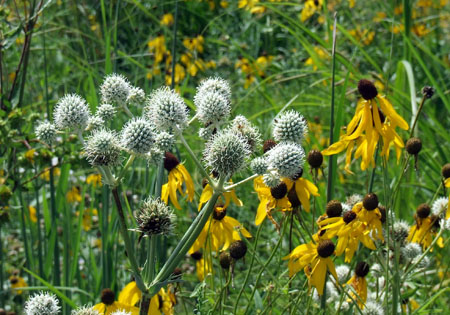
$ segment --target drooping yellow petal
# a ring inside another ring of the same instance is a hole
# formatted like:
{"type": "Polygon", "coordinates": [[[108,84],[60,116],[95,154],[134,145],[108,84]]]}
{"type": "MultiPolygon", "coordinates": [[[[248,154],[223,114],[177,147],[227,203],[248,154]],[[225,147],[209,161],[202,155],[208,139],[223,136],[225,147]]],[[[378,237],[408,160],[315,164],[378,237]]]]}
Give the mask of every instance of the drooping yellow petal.
{"type": "Polygon", "coordinates": [[[193,181],[189,173],[183,164],[180,164],[176,166],[183,175],[186,186],[186,190],[188,197],[188,201],[193,201],[193,199],[195,194],[195,190],[193,181]]]}
{"type": "Polygon", "coordinates": [[[406,130],[410,129],[408,124],[395,110],[390,102],[385,98],[381,96],[376,96],[380,103],[380,106],[385,115],[389,117],[392,122],[394,124],[402,129],[406,130]]]}
{"type": "Polygon", "coordinates": [[[310,206],[308,193],[306,190],[305,186],[301,183],[296,182],[295,187],[297,196],[299,199],[303,207],[306,212],[310,212],[310,206]]]}
{"type": "Polygon", "coordinates": [[[141,292],[137,286],[135,281],[132,281],[125,286],[119,294],[118,301],[118,302],[129,305],[134,306],[135,306],[137,302],[141,299],[141,292]]]}
{"type": "Polygon", "coordinates": [[[261,224],[267,215],[267,203],[270,201],[267,199],[263,198],[260,202],[259,206],[258,207],[256,216],[255,221],[255,225],[258,226],[261,224]]]}
{"type": "Polygon", "coordinates": [[[334,143],[329,147],[321,152],[325,156],[337,154],[341,152],[347,147],[348,143],[348,141],[342,140],[339,141],[334,143]]]}
{"type": "Polygon", "coordinates": [[[327,264],[325,260],[322,258],[320,258],[317,263],[313,269],[311,273],[310,284],[316,288],[319,295],[319,296],[323,295],[323,289],[325,284],[325,280],[327,268],[327,264]]]}
{"type": "Polygon", "coordinates": [[[211,198],[213,194],[213,190],[209,184],[207,184],[204,188],[200,197],[198,209],[199,212],[202,209],[203,205],[204,204],[208,202],[211,198]]]}
{"type": "Polygon", "coordinates": [[[170,171],[168,178],[168,187],[170,200],[175,207],[176,209],[181,210],[181,207],[178,202],[176,193],[177,191],[177,183],[175,175],[171,172],[170,171]]]}

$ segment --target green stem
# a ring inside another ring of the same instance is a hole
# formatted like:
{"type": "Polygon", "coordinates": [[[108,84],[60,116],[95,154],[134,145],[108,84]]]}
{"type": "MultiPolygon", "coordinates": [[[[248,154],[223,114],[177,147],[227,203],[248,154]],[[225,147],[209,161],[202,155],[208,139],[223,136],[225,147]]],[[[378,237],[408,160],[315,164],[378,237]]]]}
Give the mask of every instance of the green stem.
{"type": "Polygon", "coordinates": [[[147,289],[141,277],[138,264],[135,257],[134,250],[132,245],[131,240],[128,234],[128,230],[120,198],[118,191],[118,187],[112,188],[112,192],[116,205],[119,216],[120,227],[120,231],[124,240],[127,256],[130,263],[135,280],[138,287],[141,292],[146,293],[147,289]]]}
{"type": "Polygon", "coordinates": [[[124,166],[120,172],[118,178],[115,180],[119,183],[123,177],[124,177],[126,172],[128,169],[132,164],[136,157],[134,154],[131,154],[129,158],[124,166]]]}
{"type": "Polygon", "coordinates": [[[419,108],[416,115],[412,126],[410,132],[409,137],[411,138],[413,136],[416,125],[418,121],[419,116],[421,112],[426,99],[427,99],[426,95],[425,94],[422,98],[419,108]]]}
{"type": "Polygon", "coordinates": [[[228,186],[223,188],[225,191],[229,191],[242,184],[255,178],[259,176],[258,174],[255,174],[251,176],[234,184],[228,186]]]}
{"type": "Polygon", "coordinates": [[[131,118],[135,117],[134,116],[128,108],[126,104],[125,103],[122,107],[122,108],[127,115],[128,116],[131,118]]]}

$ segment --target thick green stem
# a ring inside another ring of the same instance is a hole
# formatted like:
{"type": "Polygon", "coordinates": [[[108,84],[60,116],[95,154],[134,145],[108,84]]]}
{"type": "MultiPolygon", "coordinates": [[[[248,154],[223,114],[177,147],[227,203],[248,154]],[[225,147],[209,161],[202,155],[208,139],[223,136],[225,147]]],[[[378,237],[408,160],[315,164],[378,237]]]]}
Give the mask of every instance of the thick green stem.
{"type": "Polygon", "coordinates": [[[118,178],[115,180],[118,182],[120,182],[123,177],[124,177],[126,172],[128,169],[132,164],[136,157],[134,154],[131,154],[129,158],[124,166],[120,172],[118,178]]]}

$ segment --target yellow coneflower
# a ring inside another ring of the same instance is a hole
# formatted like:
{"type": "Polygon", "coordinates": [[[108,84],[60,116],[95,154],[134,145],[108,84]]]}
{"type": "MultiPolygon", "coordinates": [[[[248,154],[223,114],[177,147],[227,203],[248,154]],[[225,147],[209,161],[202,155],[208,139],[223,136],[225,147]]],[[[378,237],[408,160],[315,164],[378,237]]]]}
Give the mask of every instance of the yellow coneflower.
{"type": "Polygon", "coordinates": [[[241,240],[239,232],[245,237],[248,238],[252,237],[250,233],[244,228],[240,222],[233,218],[226,215],[226,209],[222,206],[215,206],[215,208],[212,217],[207,222],[189,251],[190,254],[198,251],[202,248],[207,248],[218,253],[219,250],[225,250],[235,241],[241,240]]]}
{"type": "MultiPolygon", "coordinates": [[[[185,77],[186,75],[185,69],[181,64],[177,63],[176,62],[175,68],[175,72],[174,81],[177,86],[185,77]]],[[[172,83],[172,68],[170,67],[166,73],[165,78],[166,85],[171,85],[172,83]]]]}
{"type": "Polygon", "coordinates": [[[303,244],[295,248],[290,254],[283,258],[285,260],[289,259],[288,267],[289,269],[289,276],[291,277],[296,273],[302,269],[304,269],[308,277],[310,287],[314,285],[319,295],[322,295],[327,271],[328,271],[337,279],[338,279],[333,261],[330,256],[332,255],[335,249],[335,246],[332,241],[327,239],[321,241],[316,235],[317,242],[315,243],[311,242],[306,244],[303,244]]]}
{"type": "Polygon", "coordinates": [[[322,151],[322,155],[334,155],[346,149],[346,158],[345,171],[352,173],[349,168],[354,147],[356,146],[355,159],[361,158],[361,169],[364,170],[370,166],[374,167],[375,163],[374,158],[374,153],[380,137],[383,139],[383,147],[380,155],[389,158],[390,145],[394,145],[397,153],[397,161],[400,157],[402,148],[404,147],[403,141],[395,131],[396,126],[407,131],[409,127],[405,120],[396,112],[391,104],[385,97],[378,95],[377,89],[373,83],[368,80],[363,79],[358,82],[358,89],[363,98],[358,103],[355,115],[347,126],[346,134],[341,136],[339,141],[333,144],[328,148],[322,151]]]}
{"type": "Polygon", "coordinates": [[[35,223],[37,222],[37,215],[36,208],[33,206],[29,205],[29,210],[30,220],[35,223]]]}
{"type": "MultiPolygon", "coordinates": [[[[17,275],[11,275],[9,279],[12,290],[13,289],[26,287],[28,286],[24,278],[21,277],[17,275]]],[[[21,290],[15,290],[16,293],[20,295],[21,294],[24,292],[21,290]]]]}
{"type": "MultiPolygon", "coordinates": [[[[40,178],[46,181],[50,181],[50,168],[47,168],[40,176],[40,178]]],[[[53,170],[53,175],[56,176],[60,176],[61,171],[60,168],[56,167],[53,170]]]]}
{"type": "Polygon", "coordinates": [[[307,66],[312,66],[314,71],[315,71],[319,68],[318,67],[317,61],[323,60],[325,59],[329,59],[330,57],[327,51],[322,47],[318,46],[314,46],[314,50],[317,55],[319,59],[319,60],[315,60],[311,57],[307,58],[304,64],[307,66]]]}
{"type": "Polygon", "coordinates": [[[165,39],[164,35],[160,35],[148,42],[148,45],[150,52],[154,52],[154,59],[156,64],[158,64],[162,61],[167,50],[165,43],[165,39]]]}
{"type": "MultiPolygon", "coordinates": [[[[318,189],[313,183],[301,177],[303,174],[303,170],[293,179],[285,179],[291,183],[291,187],[292,193],[295,191],[296,196],[306,212],[310,212],[310,204],[309,200],[311,195],[315,196],[319,196],[318,189]]],[[[295,205],[293,201],[290,197],[289,200],[294,207],[295,205]]],[[[289,192],[289,197],[291,196],[291,192],[289,192]]]]}
{"type": "Polygon", "coordinates": [[[181,208],[178,202],[177,195],[177,190],[183,197],[186,193],[188,197],[187,200],[189,201],[193,201],[195,191],[193,182],[191,177],[184,165],[180,163],[176,157],[170,152],[165,152],[164,165],[165,169],[169,172],[168,179],[168,183],[164,184],[162,187],[161,199],[167,204],[170,196],[170,200],[175,207],[180,210],[181,208]],[[186,190],[184,193],[182,187],[184,182],[186,186],[186,190]]]}
{"type": "Polygon", "coordinates": [[[288,197],[288,193],[292,187],[293,183],[294,182],[284,179],[278,186],[271,188],[264,184],[262,175],[254,179],[254,188],[257,193],[260,200],[255,220],[255,225],[260,225],[267,216],[276,226],[278,226],[274,220],[271,215],[271,211],[275,209],[279,209],[282,211],[288,211],[292,210],[292,205],[288,197]]]}
{"type": "Polygon", "coordinates": [[[80,202],[81,202],[82,198],[79,187],[73,186],[70,191],[67,192],[66,196],[67,202],[71,203],[80,202]]]}
{"type": "Polygon", "coordinates": [[[357,298],[352,292],[352,296],[353,296],[357,302],[359,307],[363,309],[367,300],[367,282],[365,278],[370,270],[370,266],[365,262],[362,261],[357,264],[355,268],[355,272],[354,274],[347,283],[347,284],[352,286],[358,296],[357,298]]]}
{"type": "MultiPolygon", "coordinates": [[[[352,211],[356,213],[359,221],[363,224],[364,231],[366,235],[370,235],[374,240],[380,240],[384,242],[384,239],[382,231],[382,214],[378,206],[378,199],[377,195],[373,193],[369,193],[364,197],[363,202],[356,203],[352,209],[352,211]]],[[[363,239],[361,239],[363,242],[364,243],[363,239]]]]}
{"type": "Polygon", "coordinates": [[[160,22],[161,25],[170,26],[174,23],[174,18],[172,14],[170,13],[166,13],[168,14],[164,14],[161,19],[160,22]]]}
{"type": "Polygon", "coordinates": [[[192,52],[194,52],[195,51],[199,53],[203,53],[204,49],[203,45],[204,43],[204,37],[201,35],[198,36],[193,38],[186,38],[183,40],[183,44],[185,47],[187,49],[192,52]]]}
{"type": "MultiPolygon", "coordinates": [[[[244,205],[243,204],[242,202],[237,196],[234,189],[230,190],[232,191],[224,192],[219,198],[218,202],[220,205],[223,201],[224,205],[223,208],[227,208],[232,200],[235,205],[236,205],[240,207],[244,205]],[[221,200],[223,197],[224,201],[221,200]]],[[[204,186],[199,202],[198,209],[200,211],[205,203],[207,203],[211,198],[213,194],[213,190],[211,186],[207,183],[205,183],[204,186]]],[[[230,180],[229,184],[232,184],[232,181],[230,180]]]]}
{"type": "Polygon", "coordinates": [[[246,10],[251,12],[253,14],[260,14],[265,12],[266,8],[263,6],[258,5],[259,1],[260,0],[239,0],[238,4],[238,8],[242,8],[246,10]]]}
{"type": "Polygon", "coordinates": [[[115,301],[115,295],[113,291],[109,289],[103,289],[101,295],[101,302],[93,306],[93,309],[97,311],[103,315],[108,315],[113,313],[117,311],[123,310],[130,313],[132,315],[139,315],[139,308],[119,301],[115,301]]]}
{"type": "Polygon", "coordinates": [[[196,272],[198,279],[202,282],[205,278],[205,277],[213,273],[212,264],[210,258],[211,257],[204,258],[202,253],[198,251],[195,251],[190,254],[192,258],[196,261],[196,272]]]}
{"type": "MultiPolygon", "coordinates": [[[[415,243],[422,245],[423,250],[426,250],[431,244],[436,233],[434,229],[435,224],[439,224],[438,218],[434,216],[430,216],[431,210],[430,206],[427,204],[422,204],[418,206],[418,207],[414,216],[416,224],[411,227],[409,233],[407,240],[410,242],[415,243]]],[[[442,248],[444,244],[441,236],[437,241],[437,245],[442,248]]]]}
{"type": "Polygon", "coordinates": [[[304,7],[301,12],[300,14],[300,18],[302,22],[304,22],[314,15],[316,12],[321,10],[323,4],[323,0],[307,0],[304,5],[304,7]]]}
{"type": "Polygon", "coordinates": [[[88,208],[83,211],[82,225],[85,232],[86,230],[86,232],[90,230],[92,226],[92,219],[94,216],[98,216],[98,210],[94,208],[88,208]]]}
{"type": "Polygon", "coordinates": [[[102,187],[102,179],[101,174],[91,174],[86,178],[86,182],[88,185],[92,184],[94,188],[98,187],[102,187]]]}

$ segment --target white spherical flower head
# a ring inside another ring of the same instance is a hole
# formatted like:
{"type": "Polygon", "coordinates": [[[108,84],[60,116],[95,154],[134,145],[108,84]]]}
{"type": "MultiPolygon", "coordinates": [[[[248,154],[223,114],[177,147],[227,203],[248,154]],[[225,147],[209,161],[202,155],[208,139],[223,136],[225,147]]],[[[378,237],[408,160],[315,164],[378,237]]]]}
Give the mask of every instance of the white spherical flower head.
{"type": "Polygon", "coordinates": [[[110,75],[106,76],[100,88],[102,102],[111,104],[121,106],[125,105],[130,92],[131,87],[128,81],[124,76],[115,73],[110,75]]]}
{"type": "Polygon", "coordinates": [[[177,92],[166,87],[164,87],[154,91],[147,102],[146,111],[147,116],[156,127],[158,130],[165,131],[170,131],[176,129],[176,128],[183,129],[187,126],[187,109],[184,101],[177,92]]]}
{"type": "Polygon", "coordinates": [[[86,102],[83,98],[76,94],[67,94],[60,99],[56,105],[53,113],[54,119],[55,124],[58,129],[63,129],[67,128],[79,130],[83,130],[87,126],[90,116],[90,111],[88,106],[86,102]]]}
{"type": "Polygon", "coordinates": [[[110,314],[113,315],[131,315],[131,313],[124,310],[118,310],[112,313],[110,314]]]}
{"type": "Polygon", "coordinates": [[[281,182],[279,174],[276,172],[272,171],[263,175],[263,180],[264,184],[270,188],[274,188],[278,186],[281,182]]]}
{"type": "Polygon", "coordinates": [[[206,144],[204,152],[204,159],[206,164],[213,172],[217,172],[221,176],[230,177],[230,176],[244,167],[246,159],[250,152],[246,140],[240,135],[229,130],[225,130],[220,132],[212,137],[206,144]]]}
{"type": "Polygon", "coordinates": [[[449,206],[448,203],[448,198],[446,197],[441,197],[436,199],[432,206],[432,213],[435,215],[439,215],[440,218],[444,218],[447,210],[449,206]]]}
{"type": "Polygon", "coordinates": [[[408,236],[410,228],[407,222],[403,221],[396,221],[398,222],[394,222],[392,230],[393,237],[395,241],[400,242],[404,242],[405,240],[408,236]]]}
{"type": "Polygon", "coordinates": [[[195,104],[197,108],[197,114],[198,120],[207,126],[211,124],[215,124],[216,125],[222,123],[228,119],[230,115],[231,109],[229,102],[225,98],[222,94],[215,92],[206,92],[196,96],[194,100],[195,104]]]}
{"type": "Polygon", "coordinates": [[[258,157],[254,159],[253,159],[250,164],[251,169],[257,174],[262,175],[266,172],[268,167],[267,162],[265,157],[258,157]]]}
{"type": "Polygon", "coordinates": [[[162,151],[171,151],[172,148],[175,142],[175,139],[173,135],[167,132],[163,131],[159,133],[158,133],[155,138],[155,143],[158,148],[162,151]]]}
{"type": "Polygon", "coordinates": [[[81,307],[75,310],[72,310],[71,315],[100,315],[100,313],[91,306],[83,306],[85,307],[81,307]]]}
{"type": "Polygon", "coordinates": [[[47,121],[43,122],[37,126],[35,132],[38,139],[50,145],[51,144],[55,141],[56,137],[56,132],[57,134],[56,128],[53,124],[47,121]]]}
{"type": "Polygon", "coordinates": [[[400,249],[401,250],[401,254],[406,258],[410,260],[413,259],[422,254],[422,249],[420,245],[416,243],[409,243],[400,249]]]}
{"type": "Polygon", "coordinates": [[[291,110],[283,113],[277,118],[275,120],[273,124],[273,135],[274,139],[278,142],[285,141],[290,141],[296,143],[301,144],[306,136],[308,129],[307,122],[302,115],[295,111],[291,110]]]}
{"type": "Polygon", "coordinates": [[[338,282],[341,284],[345,283],[347,280],[350,274],[350,268],[346,265],[340,265],[336,267],[336,273],[338,277],[338,282]]]}
{"type": "Polygon", "coordinates": [[[228,81],[218,77],[213,78],[211,77],[201,82],[197,89],[196,94],[194,98],[194,102],[196,105],[198,101],[197,99],[202,97],[204,94],[212,92],[221,94],[229,105],[231,102],[231,89],[228,81]]]}
{"type": "Polygon", "coordinates": [[[42,292],[36,294],[31,297],[26,301],[24,309],[25,315],[54,315],[59,314],[60,308],[58,300],[56,296],[52,294],[42,292]]]}
{"type": "Polygon", "coordinates": [[[384,315],[384,313],[383,306],[375,302],[369,301],[367,303],[366,301],[365,307],[362,312],[365,315],[384,315]]]}
{"type": "Polygon", "coordinates": [[[101,104],[97,109],[96,115],[100,117],[105,121],[108,121],[112,119],[115,115],[117,111],[116,111],[115,107],[110,104],[104,103],[105,104],[101,104]]]}
{"type": "Polygon", "coordinates": [[[144,118],[140,117],[138,118],[134,118],[127,122],[122,130],[121,135],[121,143],[125,150],[132,153],[139,154],[144,154],[149,152],[154,143],[155,137],[153,128],[149,121],[144,118]]]}
{"type": "Polygon", "coordinates": [[[280,176],[292,178],[301,172],[304,164],[305,156],[304,151],[302,147],[294,143],[288,142],[277,144],[274,148],[267,152],[268,156],[268,164],[270,169],[276,169],[280,176]]]}
{"type": "Polygon", "coordinates": [[[157,147],[152,147],[149,153],[148,153],[146,157],[149,164],[158,165],[162,162],[165,156],[165,151],[163,151],[157,147]]]}
{"type": "Polygon", "coordinates": [[[137,87],[132,87],[129,92],[126,102],[131,105],[138,106],[144,104],[146,97],[145,93],[141,88],[137,87]]]}
{"type": "Polygon", "coordinates": [[[106,129],[98,129],[100,130],[95,130],[87,140],[84,150],[88,160],[92,166],[111,166],[115,165],[119,162],[120,152],[120,148],[117,134],[113,131],[106,129]]]}
{"type": "Polygon", "coordinates": [[[158,199],[148,198],[150,199],[145,200],[138,212],[136,216],[136,220],[138,224],[138,231],[145,235],[166,235],[171,233],[174,227],[173,223],[174,217],[173,211],[165,203],[158,199]]]}
{"type": "Polygon", "coordinates": [[[246,138],[249,145],[251,151],[254,152],[260,147],[262,142],[260,133],[257,127],[252,124],[247,118],[241,115],[239,115],[234,118],[232,122],[231,127],[234,131],[239,133],[245,138],[246,138]]]}
{"type": "Polygon", "coordinates": [[[200,128],[198,133],[200,137],[207,141],[213,136],[213,133],[217,132],[217,128],[215,131],[215,128],[211,128],[211,126],[206,127],[208,128],[200,128]]]}
{"type": "Polygon", "coordinates": [[[91,116],[89,120],[89,128],[92,129],[98,129],[104,126],[104,121],[100,116],[94,115],[95,116],[91,116]]]}

